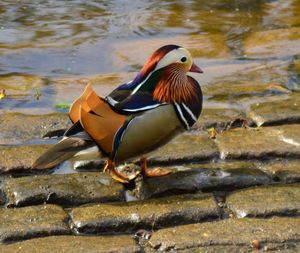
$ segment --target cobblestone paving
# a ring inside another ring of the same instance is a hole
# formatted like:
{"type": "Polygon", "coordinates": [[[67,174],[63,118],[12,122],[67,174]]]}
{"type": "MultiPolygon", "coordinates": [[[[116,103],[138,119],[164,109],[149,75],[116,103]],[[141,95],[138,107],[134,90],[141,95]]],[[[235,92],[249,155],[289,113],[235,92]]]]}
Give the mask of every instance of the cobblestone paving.
{"type": "MultiPolygon", "coordinates": [[[[152,167],[158,166],[173,170],[171,175],[159,178],[143,179],[139,176],[127,186],[113,181],[109,175],[102,173],[103,161],[93,161],[77,170],[70,169],[69,162],[53,170],[32,170],[31,165],[38,155],[55,142],[51,139],[41,140],[44,135],[51,132],[48,136],[61,134],[70,124],[65,113],[29,114],[27,109],[23,112],[5,112],[0,115],[1,126],[0,139],[0,252],[63,252],[114,252],[250,252],[254,250],[290,252],[300,252],[300,105],[299,82],[291,81],[300,76],[299,52],[292,47],[300,41],[299,28],[287,29],[282,28],[262,32],[253,32],[245,39],[242,50],[255,59],[251,62],[207,67],[208,74],[220,69],[225,72],[212,74],[203,89],[206,98],[203,114],[192,130],[182,135],[150,155],[149,162],[152,167]],[[287,53],[282,45],[286,42],[286,36],[292,36],[287,53]],[[281,55],[294,54],[293,60],[287,60],[281,55]],[[277,59],[267,60],[275,55],[277,59]]],[[[228,58],[232,56],[222,36],[198,35],[188,42],[179,36],[177,40],[190,48],[197,61],[200,56],[228,58]],[[194,46],[208,42],[211,51],[194,46]]],[[[163,40],[153,39],[114,46],[116,56],[134,63],[142,61],[137,53],[128,55],[129,49],[146,48],[150,44],[159,45],[163,40]]],[[[43,78],[21,75],[22,81],[30,88],[44,86],[46,82],[43,78]]],[[[76,81],[67,78],[63,80],[49,80],[56,85],[76,81]]],[[[112,82],[111,86],[120,81],[118,77],[99,79],[112,82]]],[[[15,82],[3,76],[0,84],[15,82]]],[[[63,97],[62,91],[57,87],[59,97],[63,97]]]]}

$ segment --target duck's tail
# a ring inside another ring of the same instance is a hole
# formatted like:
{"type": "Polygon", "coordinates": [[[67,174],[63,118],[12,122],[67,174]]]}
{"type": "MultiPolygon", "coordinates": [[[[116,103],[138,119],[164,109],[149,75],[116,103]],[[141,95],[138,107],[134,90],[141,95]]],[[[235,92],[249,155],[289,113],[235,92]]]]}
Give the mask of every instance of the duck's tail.
{"type": "Polygon", "coordinates": [[[79,122],[75,123],[65,134],[62,140],[48,150],[43,154],[30,166],[34,169],[47,169],[52,168],[58,165],[64,161],[69,159],[75,157],[82,160],[89,159],[92,157],[96,158],[96,154],[98,154],[98,157],[101,157],[101,152],[95,143],[83,129],[79,122]]]}

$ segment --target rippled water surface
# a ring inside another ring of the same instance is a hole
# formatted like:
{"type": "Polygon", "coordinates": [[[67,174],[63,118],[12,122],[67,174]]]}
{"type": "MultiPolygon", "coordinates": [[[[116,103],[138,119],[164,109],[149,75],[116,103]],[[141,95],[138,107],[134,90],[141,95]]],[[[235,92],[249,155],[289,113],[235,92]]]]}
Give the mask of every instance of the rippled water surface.
{"type": "Polygon", "coordinates": [[[300,0],[280,0],[276,1],[248,0],[236,1],[228,0],[176,1],[178,0],[160,1],[155,0],[85,1],[76,0],[68,1],[43,0],[29,1],[14,1],[2,0],[0,6],[0,88],[5,89],[10,97],[0,102],[0,108],[11,109],[39,107],[42,109],[53,108],[53,104],[63,101],[71,102],[80,92],[87,79],[96,78],[99,85],[98,90],[105,94],[118,84],[133,77],[149,54],[159,46],[170,43],[183,45],[190,49],[198,64],[206,70],[201,80],[204,85],[240,69],[240,65],[245,64],[249,67],[254,63],[261,63],[268,59],[278,60],[276,67],[281,65],[283,61],[292,61],[300,52],[299,34],[300,20],[300,0]],[[264,60],[259,59],[263,53],[254,51],[277,40],[278,33],[260,37],[259,32],[278,31],[283,34],[280,39],[284,38],[287,50],[282,52],[282,46],[271,47],[264,60]],[[41,99],[32,101],[28,97],[36,97],[41,93],[41,99]],[[72,91],[75,82],[79,89],[72,91]]]}

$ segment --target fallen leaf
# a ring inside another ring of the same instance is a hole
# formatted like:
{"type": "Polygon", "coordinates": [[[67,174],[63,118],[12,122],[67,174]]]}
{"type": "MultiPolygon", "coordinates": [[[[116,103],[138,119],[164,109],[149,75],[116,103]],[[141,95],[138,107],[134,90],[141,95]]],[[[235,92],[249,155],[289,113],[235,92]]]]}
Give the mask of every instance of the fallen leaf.
{"type": "Polygon", "coordinates": [[[6,97],[6,93],[5,89],[1,89],[3,90],[0,90],[0,100],[5,98],[6,97]]]}

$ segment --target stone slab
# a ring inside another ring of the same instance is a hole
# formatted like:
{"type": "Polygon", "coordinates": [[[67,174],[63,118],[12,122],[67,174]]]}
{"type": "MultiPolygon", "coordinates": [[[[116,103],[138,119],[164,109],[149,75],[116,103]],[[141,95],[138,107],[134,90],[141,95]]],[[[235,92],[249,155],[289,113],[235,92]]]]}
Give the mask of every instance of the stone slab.
{"type": "Polygon", "coordinates": [[[252,119],[258,126],[267,125],[274,125],[292,123],[300,123],[300,94],[296,93],[292,93],[288,96],[283,96],[282,99],[278,99],[274,101],[274,99],[267,99],[263,102],[251,104],[248,114],[248,117],[252,119]]]}
{"type": "Polygon", "coordinates": [[[33,115],[18,113],[6,113],[0,115],[1,128],[0,139],[0,144],[21,144],[27,141],[32,140],[40,139],[48,132],[59,129],[65,129],[72,125],[67,114],[63,113],[55,113],[39,115],[33,115]]]}
{"type": "MultiPolygon", "coordinates": [[[[233,124],[239,120],[242,122],[245,118],[245,114],[241,111],[236,109],[222,108],[217,108],[207,107],[203,109],[203,110],[200,117],[197,122],[193,128],[204,130],[213,127],[219,130],[221,130],[225,129],[233,124]]],[[[241,123],[240,122],[239,127],[241,127],[241,123]]]]}
{"type": "Polygon", "coordinates": [[[292,124],[290,125],[284,125],[273,127],[266,127],[251,129],[241,129],[241,128],[223,132],[217,135],[216,141],[220,151],[220,155],[222,159],[231,159],[229,158],[242,159],[256,158],[260,159],[274,157],[283,157],[288,158],[300,156],[300,124],[292,124]]]}
{"type": "Polygon", "coordinates": [[[291,183],[300,182],[300,160],[296,159],[297,160],[285,160],[275,161],[264,164],[261,166],[262,170],[263,170],[271,175],[274,179],[275,180],[285,183],[291,183]]]}
{"type": "MultiPolygon", "coordinates": [[[[191,253],[189,252],[198,253],[248,253],[269,252],[291,253],[296,253],[300,252],[300,244],[296,242],[273,243],[265,243],[257,249],[252,246],[252,242],[251,242],[247,245],[218,245],[212,246],[196,247],[198,248],[179,250],[175,252],[182,253],[191,253]]],[[[147,253],[153,252],[153,248],[148,251],[144,251],[147,253]]]]}
{"type": "Polygon", "coordinates": [[[120,201],[124,200],[123,193],[123,185],[113,180],[109,174],[92,172],[88,173],[68,174],[47,175],[39,176],[32,176],[8,179],[4,184],[3,190],[7,198],[7,206],[23,206],[42,203],[55,203],[65,206],[79,205],[81,204],[93,202],[101,202],[120,201]]]}
{"type": "Polygon", "coordinates": [[[37,238],[16,243],[7,245],[0,245],[0,252],[7,253],[14,253],[18,252],[27,253],[50,253],[48,252],[57,253],[65,252],[88,253],[134,253],[141,252],[139,247],[132,238],[133,237],[127,235],[117,236],[71,236],[63,235],[61,236],[51,236],[43,238],[37,238]]]}
{"type": "Polygon", "coordinates": [[[42,205],[40,206],[35,206],[19,208],[10,209],[2,208],[0,210],[0,241],[3,242],[19,240],[49,235],[55,235],[68,234],[72,233],[67,224],[68,220],[68,216],[66,212],[60,207],[55,205],[42,205]]]}
{"type": "Polygon", "coordinates": [[[182,224],[193,223],[219,217],[219,210],[212,196],[190,195],[183,195],[174,197],[154,199],[145,201],[123,203],[101,204],[79,207],[72,209],[70,215],[73,225],[73,229],[80,233],[110,233],[131,232],[142,228],[145,229],[152,229],[182,224]]]}
{"type": "Polygon", "coordinates": [[[226,202],[229,209],[233,212],[235,216],[239,218],[250,217],[266,217],[276,215],[282,216],[299,215],[300,213],[300,185],[274,185],[270,186],[262,186],[251,188],[241,190],[233,193],[227,197],[226,202]]]}
{"type": "Polygon", "coordinates": [[[171,228],[162,229],[154,232],[149,242],[150,247],[159,251],[173,251],[185,249],[192,249],[205,246],[224,245],[240,245],[238,246],[249,245],[254,240],[259,240],[262,244],[267,243],[278,243],[282,244],[287,241],[292,242],[298,242],[300,239],[300,218],[281,218],[278,217],[270,219],[252,219],[248,218],[240,219],[232,219],[179,226],[171,228]]]}
{"type": "MultiPolygon", "coordinates": [[[[276,94],[285,94],[290,91],[281,86],[276,81],[275,83],[268,80],[264,80],[258,73],[252,73],[252,70],[248,70],[245,74],[249,78],[245,80],[241,77],[240,78],[240,73],[236,73],[236,76],[225,77],[221,82],[213,83],[204,87],[203,92],[210,100],[222,102],[228,101],[239,100],[246,98],[252,99],[257,96],[268,96],[276,94]],[[257,79],[252,81],[251,78],[257,79]]],[[[273,69],[274,73],[278,66],[270,66],[273,69]]],[[[262,66],[261,72],[265,71],[266,66],[262,66]]]]}
{"type": "Polygon", "coordinates": [[[235,162],[218,162],[189,164],[181,166],[177,166],[162,168],[174,171],[170,175],[158,178],[148,178],[141,181],[137,188],[138,190],[133,193],[140,199],[145,199],[155,197],[165,196],[183,193],[191,193],[199,191],[232,190],[257,185],[269,184],[273,182],[271,177],[259,169],[255,163],[247,162],[237,161],[235,162]]]}
{"type": "MultiPolygon", "coordinates": [[[[21,172],[23,173],[28,172],[32,170],[31,166],[36,159],[43,153],[50,148],[50,145],[35,145],[13,146],[1,146],[0,144],[0,174],[5,173],[21,172]]],[[[42,171],[40,170],[35,170],[38,171],[42,171]]]]}
{"type": "Polygon", "coordinates": [[[218,156],[218,151],[215,143],[211,140],[206,132],[198,132],[193,132],[185,133],[180,135],[164,146],[156,150],[151,154],[148,157],[149,164],[176,164],[180,163],[193,162],[205,160],[209,160],[213,158],[218,156]]]}

